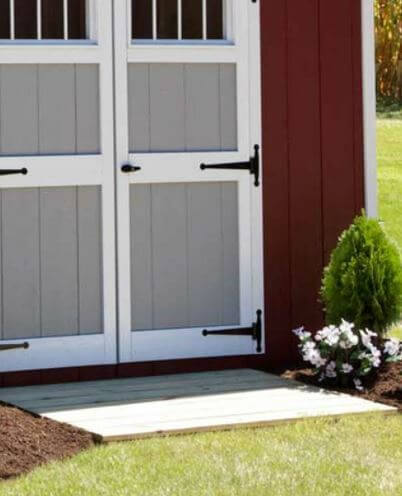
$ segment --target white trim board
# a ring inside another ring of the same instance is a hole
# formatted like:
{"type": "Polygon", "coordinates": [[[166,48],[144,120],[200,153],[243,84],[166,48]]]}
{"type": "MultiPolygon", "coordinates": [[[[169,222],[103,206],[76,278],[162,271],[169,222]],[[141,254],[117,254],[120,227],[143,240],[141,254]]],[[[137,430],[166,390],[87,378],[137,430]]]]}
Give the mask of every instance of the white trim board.
{"type": "Polygon", "coordinates": [[[362,18],[362,57],[363,95],[363,131],[364,153],[365,200],[365,206],[366,212],[369,217],[378,217],[378,206],[377,193],[378,189],[377,182],[376,138],[376,106],[375,39],[374,12],[374,0],[361,0],[362,18]]]}

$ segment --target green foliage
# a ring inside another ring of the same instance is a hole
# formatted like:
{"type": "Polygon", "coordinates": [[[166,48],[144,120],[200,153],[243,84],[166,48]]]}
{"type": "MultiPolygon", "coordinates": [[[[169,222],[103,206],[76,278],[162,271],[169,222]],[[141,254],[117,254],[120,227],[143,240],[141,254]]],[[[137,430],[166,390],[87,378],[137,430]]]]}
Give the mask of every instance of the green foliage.
{"type": "Polygon", "coordinates": [[[356,218],[353,224],[341,236],[337,246],[331,257],[330,263],[324,272],[323,283],[321,292],[326,311],[327,324],[339,325],[342,319],[355,323],[356,328],[363,329],[368,328],[383,337],[388,327],[399,320],[402,307],[402,271],[401,262],[397,248],[387,237],[377,221],[363,215],[356,218]]]}
{"type": "Polygon", "coordinates": [[[377,98],[377,106],[376,110],[378,119],[383,119],[402,120],[402,100],[398,102],[392,99],[377,98]]]}
{"type": "Polygon", "coordinates": [[[400,102],[402,99],[402,74],[400,68],[400,62],[402,59],[402,0],[376,0],[375,5],[376,37],[376,57],[377,79],[377,95],[381,98],[391,99],[400,102]]]}

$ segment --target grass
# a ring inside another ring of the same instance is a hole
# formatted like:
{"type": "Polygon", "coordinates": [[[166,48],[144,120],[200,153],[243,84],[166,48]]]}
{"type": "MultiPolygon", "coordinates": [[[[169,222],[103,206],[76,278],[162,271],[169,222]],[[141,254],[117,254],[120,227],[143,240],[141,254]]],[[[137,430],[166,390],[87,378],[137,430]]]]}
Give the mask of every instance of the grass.
{"type": "Polygon", "coordinates": [[[384,226],[389,235],[393,238],[398,245],[400,251],[402,254],[402,149],[402,120],[379,120],[377,126],[377,146],[378,168],[379,192],[379,211],[380,219],[384,222],[384,226]]]}
{"type": "MultiPolygon", "coordinates": [[[[377,122],[377,147],[378,169],[379,193],[379,215],[384,224],[385,229],[391,238],[395,241],[398,246],[402,257],[402,144],[402,109],[398,112],[394,112],[394,119],[379,119],[377,122]]],[[[402,340],[402,324],[397,326],[391,331],[391,335],[402,340]]]]}
{"type": "Polygon", "coordinates": [[[402,416],[386,416],[375,414],[331,420],[311,420],[292,425],[262,429],[192,435],[183,437],[153,439],[98,447],[65,462],[44,467],[14,482],[0,484],[0,496],[107,496],[166,496],[267,496],[328,496],[377,496],[402,494],[402,416]]]}

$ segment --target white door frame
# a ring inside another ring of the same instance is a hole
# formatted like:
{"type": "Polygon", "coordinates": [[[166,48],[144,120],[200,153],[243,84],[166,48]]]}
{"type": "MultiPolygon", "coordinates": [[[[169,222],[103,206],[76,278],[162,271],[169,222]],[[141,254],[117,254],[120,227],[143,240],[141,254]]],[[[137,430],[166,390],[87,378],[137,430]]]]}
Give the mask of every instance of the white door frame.
{"type": "Polygon", "coordinates": [[[100,84],[100,123],[101,153],[97,155],[41,156],[29,157],[0,157],[1,168],[20,168],[22,163],[29,163],[29,174],[25,176],[2,176],[0,188],[96,185],[102,186],[102,200],[103,304],[103,334],[82,335],[2,341],[1,344],[20,344],[28,341],[29,348],[25,350],[11,350],[1,354],[0,371],[10,371],[53,368],[116,363],[116,294],[115,273],[116,259],[114,234],[115,230],[115,200],[113,102],[113,71],[112,4],[107,1],[97,2],[89,1],[91,21],[88,27],[91,40],[85,41],[14,41],[6,42],[0,45],[0,64],[98,64],[100,84]]]}
{"type": "Polygon", "coordinates": [[[180,182],[237,181],[239,186],[240,264],[240,306],[241,322],[239,327],[249,327],[254,320],[257,309],[263,309],[262,224],[262,187],[255,188],[251,177],[246,171],[200,171],[199,163],[247,161],[253,154],[254,144],[261,144],[260,49],[260,38],[259,5],[241,0],[233,0],[233,23],[234,41],[191,45],[155,42],[132,44],[130,22],[130,1],[114,2],[115,61],[116,160],[117,210],[119,355],[121,362],[147,361],[208,356],[242,355],[256,353],[255,343],[249,338],[235,336],[227,338],[217,337],[202,338],[202,328],[131,332],[130,238],[129,197],[130,184],[165,182],[180,182]],[[128,133],[127,69],[128,63],[237,63],[238,123],[238,152],[168,153],[129,154],[128,133]],[[141,165],[142,169],[139,174],[127,175],[120,173],[120,167],[128,162],[141,165]],[[159,165],[162,160],[164,165],[162,177],[159,165]]]}

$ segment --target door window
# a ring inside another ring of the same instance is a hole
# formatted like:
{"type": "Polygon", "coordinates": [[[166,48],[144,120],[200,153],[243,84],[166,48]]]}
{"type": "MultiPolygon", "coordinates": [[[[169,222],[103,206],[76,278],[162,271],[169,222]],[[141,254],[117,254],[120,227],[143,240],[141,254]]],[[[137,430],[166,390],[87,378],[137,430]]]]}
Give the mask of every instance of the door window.
{"type": "Polygon", "coordinates": [[[132,40],[197,40],[201,41],[214,40],[222,40],[226,38],[227,22],[224,14],[228,11],[225,0],[132,0],[132,40]]]}
{"type": "Polygon", "coordinates": [[[87,25],[86,21],[87,13],[87,0],[0,0],[0,39],[5,40],[68,40],[87,39],[87,25]]]}

